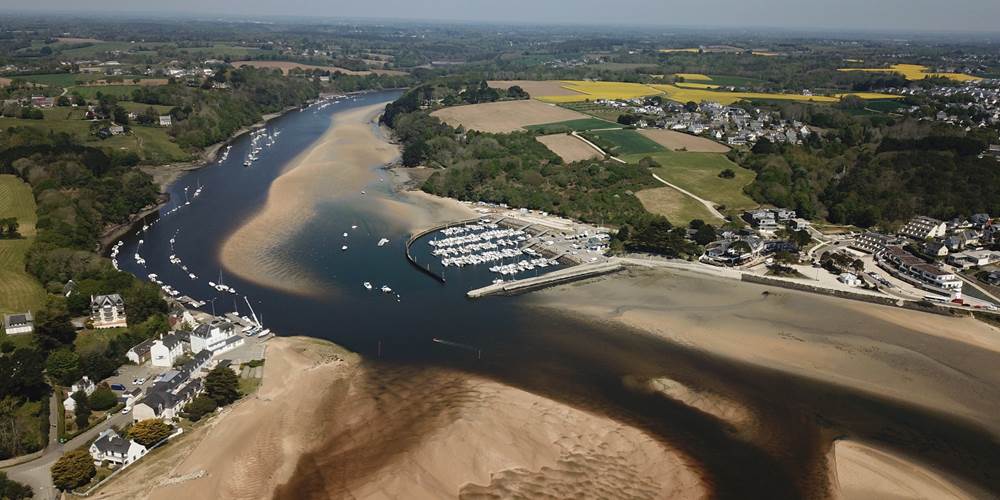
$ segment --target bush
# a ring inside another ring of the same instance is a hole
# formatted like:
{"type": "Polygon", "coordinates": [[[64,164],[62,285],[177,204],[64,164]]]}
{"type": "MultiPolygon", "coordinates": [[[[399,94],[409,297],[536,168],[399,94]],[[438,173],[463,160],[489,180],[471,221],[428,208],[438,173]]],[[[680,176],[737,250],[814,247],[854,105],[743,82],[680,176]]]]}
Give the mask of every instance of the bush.
{"type": "Polygon", "coordinates": [[[200,420],[202,417],[215,411],[218,407],[217,403],[211,398],[204,395],[199,395],[184,407],[181,415],[185,418],[194,422],[200,420]]]}
{"type": "Polygon", "coordinates": [[[726,179],[731,179],[735,177],[735,173],[731,168],[727,168],[723,170],[718,174],[718,177],[726,179]]]}
{"type": "Polygon", "coordinates": [[[93,459],[86,449],[80,448],[72,451],[65,454],[57,460],[50,470],[54,485],[61,490],[67,491],[85,484],[96,474],[96,467],[94,466],[93,459]]]}
{"type": "Polygon", "coordinates": [[[170,435],[173,430],[171,426],[159,419],[149,419],[136,422],[127,432],[129,438],[144,446],[149,447],[161,441],[170,435]]]}
{"type": "Polygon", "coordinates": [[[238,378],[234,372],[229,368],[225,366],[218,366],[210,371],[205,378],[205,396],[214,400],[218,406],[224,406],[233,402],[239,398],[239,385],[238,378]]]}
{"type": "Polygon", "coordinates": [[[96,388],[94,392],[89,397],[90,407],[95,410],[102,411],[108,410],[116,405],[118,401],[117,395],[112,391],[108,385],[102,384],[96,388]]]}
{"type": "Polygon", "coordinates": [[[9,479],[5,472],[0,472],[0,498],[12,500],[20,500],[34,497],[32,489],[28,486],[9,479]]]}

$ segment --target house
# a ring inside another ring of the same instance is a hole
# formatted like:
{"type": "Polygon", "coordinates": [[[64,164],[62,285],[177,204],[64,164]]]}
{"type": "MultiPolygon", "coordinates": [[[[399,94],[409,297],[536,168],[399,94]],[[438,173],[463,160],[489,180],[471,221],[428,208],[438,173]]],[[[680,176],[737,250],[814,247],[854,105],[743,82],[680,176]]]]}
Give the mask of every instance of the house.
{"type": "Polygon", "coordinates": [[[91,296],[91,318],[94,328],[99,329],[110,328],[127,327],[124,301],[119,294],[91,296]]]}
{"type": "Polygon", "coordinates": [[[216,319],[209,323],[200,325],[190,334],[191,348],[192,353],[198,353],[204,350],[215,352],[219,351],[223,347],[227,345],[227,340],[234,336],[240,338],[236,332],[234,326],[231,322],[223,320],[216,319]]]}
{"type": "Polygon", "coordinates": [[[923,249],[924,253],[930,256],[939,258],[947,256],[949,252],[948,246],[944,243],[940,241],[931,241],[924,244],[923,249]]]}
{"type": "Polygon", "coordinates": [[[854,249],[873,254],[879,253],[885,249],[887,245],[898,243],[897,238],[876,232],[865,232],[852,240],[849,246],[854,249]]]}
{"type": "Polygon", "coordinates": [[[170,115],[163,115],[159,116],[159,126],[164,127],[170,127],[172,124],[172,119],[170,115]]]}
{"type": "Polygon", "coordinates": [[[891,266],[895,271],[896,275],[930,290],[954,293],[961,293],[963,282],[955,274],[944,270],[939,267],[929,264],[914,256],[899,246],[888,246],[879,256],[879,263],[891,266]]]}
{"type": "Polygon", "coordinates": [[[837,279],[842,283],[848,286],[854,287],[859,286],[863,283],[854,273],[845,272],[838,275],[837,279]]]}
{"type": "Polygon", "coordinates": [[[147,339],[126,351],[126,356],[128,360],[138,365],[140,365],[150,360],[151,355],[150,350],[153,343],[156,339],[147,339]]]}
{"type": "Polygon", "coordinates": [[[148,449],[144,446],[132,440],[127,440],[118,435],[114,429],[106,429],[100,433],[98,438],[92,443],[88,450],[93,459],[96,466],[104,462],[108,462],[118,465],[126,465],[136,461],[147,453],[148,449]]]}
{"type": "Polygon", "coordinates": [[[121,125],[116,124],[112,124],[108,129],[109,133],[114,136],[121,135],[125,133],[125,128],[121,125]]]}
{"type": "Polygon", "coordinates": [[[177,418],[182,408],[196,396],[202,389],[202,379],[193,377],[207,366],[213,354],[207,349],[193,355],[192,359],[177,369],[169,371],[160,376],[142,399],[135,404],[132,410],[133,421],[154,418],[160,418],[170,420],[177,418]]]}
{"type": "Polygon", "coordinates": [[[996,286],[1000,285],[1000,271],[993,271],[986,274],[982,279],[985,283],[996,286]]]}
{"type": "Polygon", "coordinates": [[[1000,252],[985,250],[967,250],[969,251],[957,252],[950,255],[947,260],[949,264],[962,269],[973,267],[980,267],[1000,262],[1000,252]]]}
{"type": "Polygon", "coordinates": [[[65,410],[71,412],[75,411],[76,402],[72,395],[81,391],[88,396],[96,390],[96,385],[85,375],[81,380],[73,384],[69,389],[66,397],[63,401],[63,406],[65,410]]]}
{"type": "Polygon", "coordinates": [[[764,249],[764,240],[756,236],[747,235],[743,236],[735,236],[710,243],[705,247],[705,251],[700,260],[710,264],[724,266],[737,266],[748,262],[761,255],[764,249]]]}
{"type": "Polygon", "coordinates": [[[900,229],[900,234],[914,239],[921,240],[943,237],[945,234],[947,226],[943,221],[924,216],[917,216],[912,219],[900,229]]]}
{"type": "Polygon", "coordinates": [[[131,391],[123,392],[121,396],[118,398],[119,402],[123,404],[127,408],[131,408],[142,396],[142,389],[136,388],[131,391]]]}
{"type": "Polygon", "coordinates": [[[8,335],[29,334],[33,332],[33,315],[29,310],[28,312],[15,314],[5,314],[3,317],[3,330],[8,335]]]}
{"type": "Polygon", "coordinates": [[[184,353],[182,338],[175,333],[172,332],[166,335],[161,335],[159,339],[155,339],[151,345],[149,351],[152,366],[171,367],[184,353]]]}

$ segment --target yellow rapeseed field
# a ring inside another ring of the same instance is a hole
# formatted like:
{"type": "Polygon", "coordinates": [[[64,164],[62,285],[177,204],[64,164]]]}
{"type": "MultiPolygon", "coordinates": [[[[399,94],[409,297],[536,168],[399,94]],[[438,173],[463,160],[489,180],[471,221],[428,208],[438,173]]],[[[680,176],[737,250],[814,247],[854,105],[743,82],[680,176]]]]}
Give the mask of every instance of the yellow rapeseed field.
{"type": "Polygon", "coordinates": [[[683,52],[696,53],[700,51],[700,48],[669,48],[665,49],[660,49],[660,52],[664,53],[683,52]]]}
{"type": "MultiPolygon", "coordinates": [[[[655,95],[661,95],[678,102],[689,102],[713,101],[727,105],[741,100],[754,99],[776,99],[830,103],[836,102],[847,93],[834,96],[809,96],[797,94],[764,93],[756,92],[729,92],[712,90],[707,84],[688,84],[683,86],[664,84],[648,84],[616,82],[562,81],[562,87],[580,93],[576,95],[556,96],[541,96],[536,99],[546,102],[558,103],[581,102],[587,100],[610,99],[627,99],[655,95]]],[[[895,95],[861,92],[863,93],[851,93],[865,99],[893,99],[901,97],[895,95]]]]}
{"type": "Polygon", "coordinates": [[[675,73],[674,76],[681,78],[687,81],[710,81],[713,79],[709,76],[704,74],[692,73],[675,73]]]}
{"type": "Polygon", "coordinates": [[[908,80],[919,80],[933,77],[946,78],[961,82],[982,80],[981,78],[966,74],[960,73],[939,73],[929,72],[926,66],[911,64],[896,64],[886,68],[842,68],[838,71],[849,72],[854,72],[858,71],[863,72],[896,73],[900,73],[908,80]]]}

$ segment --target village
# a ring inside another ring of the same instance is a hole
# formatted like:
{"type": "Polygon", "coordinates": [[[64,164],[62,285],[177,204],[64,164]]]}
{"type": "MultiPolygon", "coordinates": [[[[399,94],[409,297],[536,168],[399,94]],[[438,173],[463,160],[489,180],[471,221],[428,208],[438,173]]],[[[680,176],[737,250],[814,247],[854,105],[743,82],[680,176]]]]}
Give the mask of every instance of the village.
{"type": "MultiPolygon", "coordinates": [[[[263,376],[266,341],[273,337],[269,330],[262,336],[255,320],[230,313],[222,317],[184,308],[179,302],[169,300],[171,311],[167,318],[172,330],[136,344],[125,353],[129,364],[122,365],[106,380],[91,380],[86,375],[67,387],[56,387],[53,397],[59,400],[58,415],[61,449],[69,450],[53,466],[51,482],[61,485],[60,472],[71,468],[77,474],[89,467],[80,463],[84,454],[93,465],[89,480],[75,491],[87,495],[154,449],[190,429],[199,421],[242,396],[252,393],[260,384],[263,376]]],[[[119,294],[91,296],[91,315],[73,322],[91,331],[128,328],[127,304],[119,294]]],[[[32,313],[3,315],[5,332],[10,336],[28,335],[34,332],[32,313]]],[[[48,475],[47,460],[36,467],[30,461],[21,467],[38,468],[35,476],[48,475]]]]}

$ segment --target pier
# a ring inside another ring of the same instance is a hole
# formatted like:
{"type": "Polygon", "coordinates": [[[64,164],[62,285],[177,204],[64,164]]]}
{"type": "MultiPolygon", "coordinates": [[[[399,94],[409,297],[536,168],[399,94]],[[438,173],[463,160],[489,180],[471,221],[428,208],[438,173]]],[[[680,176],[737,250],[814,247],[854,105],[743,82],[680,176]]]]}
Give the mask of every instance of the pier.
{"type": "Polygon", "coordinates": [[[514,295],[603,275],[617,272],[625,268],[616,258],[605,262],[579,265],[555,271],[539,276],[490,285],[467,292],[468,297],[474,299],[494,295],[514,295]]]}
{"type": "Polygon", "coordinates": [[[429,234],[449,227],[458,226],[471,223],[479,222],[479,217],[459,221],[455,221],[441,224],[422,230],[411,235],[404,245],[405,254],[409,262],[418,269],[434,278],[442,283],[446,282],[445,277],[433,271],[428,267],[424,267],[419,264],[413,256],[411,252],[411,247],[414,242],[423,237],[429,234]]]}

